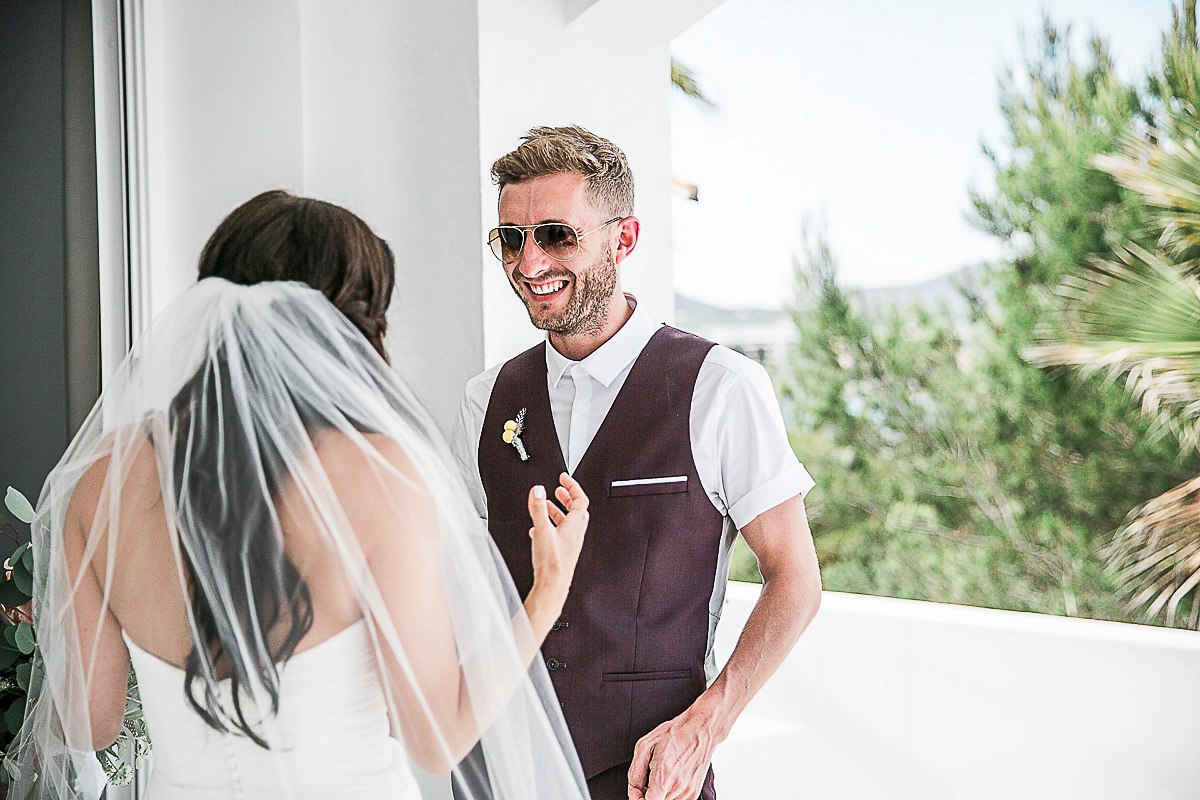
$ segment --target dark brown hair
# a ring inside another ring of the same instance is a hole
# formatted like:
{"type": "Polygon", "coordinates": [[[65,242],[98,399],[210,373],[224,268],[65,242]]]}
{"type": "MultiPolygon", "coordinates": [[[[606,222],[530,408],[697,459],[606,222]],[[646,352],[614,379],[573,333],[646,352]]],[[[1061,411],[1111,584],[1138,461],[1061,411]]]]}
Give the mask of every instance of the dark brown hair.
{"type": "MultiPolygon", "coordinates": [[[[279,705],[278,663],[288,660],[313,624],[313,605],[306,581],[284,551],[277,512],[262,494],[261,475],[266,477],[272,498],[285,477],[277,443],[259,436],[243,418],[233,376],[247,371],[238,348],[223,347],[177,394],[170,408],[177,525],[191,534],[186,541],[204,542],[204,546],[183,549],[197,634],[203,647],[193,646],[186,660],[184,690],[188,703],[212,729],[242,733],[264,748],[269,745],[243,713],[243,694],[257,683],[265,688],[274,713],[279,705]],[[226,709],[208,680],[198,692],[195,683],[227,661],[233,709],[226,709]],[[217,576],[228,589],[228,601],[211,599],[200,576],[217,576]],[[241,636],[261,643],[235,658],[241,636]]],[[[336,205],[275,190],[260,194],[238,207],[222,221],[201,251],[199,278],[219,277],[245,286],[275,280],[302,282],[322,292],[385,359],[386,312],[394,286],[394,257],[389,247],[358,216],[336,205]]],[[[294,410],[306,428],[329,424],[298,404],[294,410]]]]}
{"type": "Polygon", "coordinates": [[[259,194],[230,213],[220,224],[202,249],[199,266],[199,278],[220,277],[244,285],[276,280],[303,282],[318,290],[363,333],[380,355],[388,359],[382,340],[386,329],[386,313],[395,284],[395,264],[391,248],[355,214],[334,204],[275,190],[259,194]]]}

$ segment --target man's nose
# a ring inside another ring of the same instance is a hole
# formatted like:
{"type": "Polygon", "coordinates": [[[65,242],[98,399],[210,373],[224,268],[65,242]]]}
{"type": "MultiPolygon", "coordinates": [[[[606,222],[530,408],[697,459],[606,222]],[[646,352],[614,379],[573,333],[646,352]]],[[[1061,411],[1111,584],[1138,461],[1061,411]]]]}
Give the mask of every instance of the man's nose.
{"type": "Polygon", "coordinates": [[[545,254],[533,239],[533,233],[531,231],[526,233],[524,242],[515,265],[515,271],[527,279],[535,278],[540,275],[555,267],[558,263],[545,254]]]}

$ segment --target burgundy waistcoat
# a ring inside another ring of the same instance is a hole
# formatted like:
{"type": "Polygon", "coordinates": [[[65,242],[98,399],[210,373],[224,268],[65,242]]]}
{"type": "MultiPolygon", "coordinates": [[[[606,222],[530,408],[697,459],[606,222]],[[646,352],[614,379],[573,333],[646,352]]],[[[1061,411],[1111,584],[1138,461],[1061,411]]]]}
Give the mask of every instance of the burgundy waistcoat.
{"type": "MultiPolygon", "coordinates": [[[[653,336],[635,362],[612,407],[574,473],[589,498],[590,523],[565,608],[541,649],[587,778],[631,759],[635,742],[659,724],[683,712],[705,688],[704,664],[709,626],[709,603],[715,578],[723,520],[700,484],[691,449],[690,414],[694,386],[701,364],[713,343],[666,326],[653,336]],[[622,485],[623,481],[681,477],[686,480],[622,485]]],[[[523,598],[533,587],[527,497],[530,487],[541,483],[551,493],[565,467],[549,404],[544,346],[540,344],[504,364],[496,380],[480,435],[478,462],[488,506],[489,528],[523,598]],[[505,423],[525,408],[521,438],[530,458],[521,462],[516,448],[502,440],[505,423]]]]}

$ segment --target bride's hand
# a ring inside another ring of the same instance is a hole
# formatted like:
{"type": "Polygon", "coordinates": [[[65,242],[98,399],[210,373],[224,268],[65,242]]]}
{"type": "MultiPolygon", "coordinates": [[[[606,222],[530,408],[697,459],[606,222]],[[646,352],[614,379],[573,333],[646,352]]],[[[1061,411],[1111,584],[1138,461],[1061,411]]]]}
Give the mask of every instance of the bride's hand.
{"type": "Polygon", "coordinates": [[[542,587],[553,592],[564,600],[578,560],[588,522],[588,498],[577,481],[565,472],[560,475],[560,485],[554,490],[555,497],[565,509],[566,513],[547,499],[544,486],[536,486],[531,489],[528,500],[529,513],[533,524],[530,530],[535,587],[542,587]]]}

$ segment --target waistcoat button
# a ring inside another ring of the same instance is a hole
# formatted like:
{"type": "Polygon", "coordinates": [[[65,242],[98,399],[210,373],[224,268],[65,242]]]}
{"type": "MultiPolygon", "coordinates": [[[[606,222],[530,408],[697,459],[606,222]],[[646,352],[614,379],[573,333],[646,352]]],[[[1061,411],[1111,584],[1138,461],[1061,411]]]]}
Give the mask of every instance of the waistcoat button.
{"type": "Polygon", "coordinates": [[[554,657],[547,658],[546,665],[549,671],[554,671],[565,666],[560,660],[554,657]]]}

